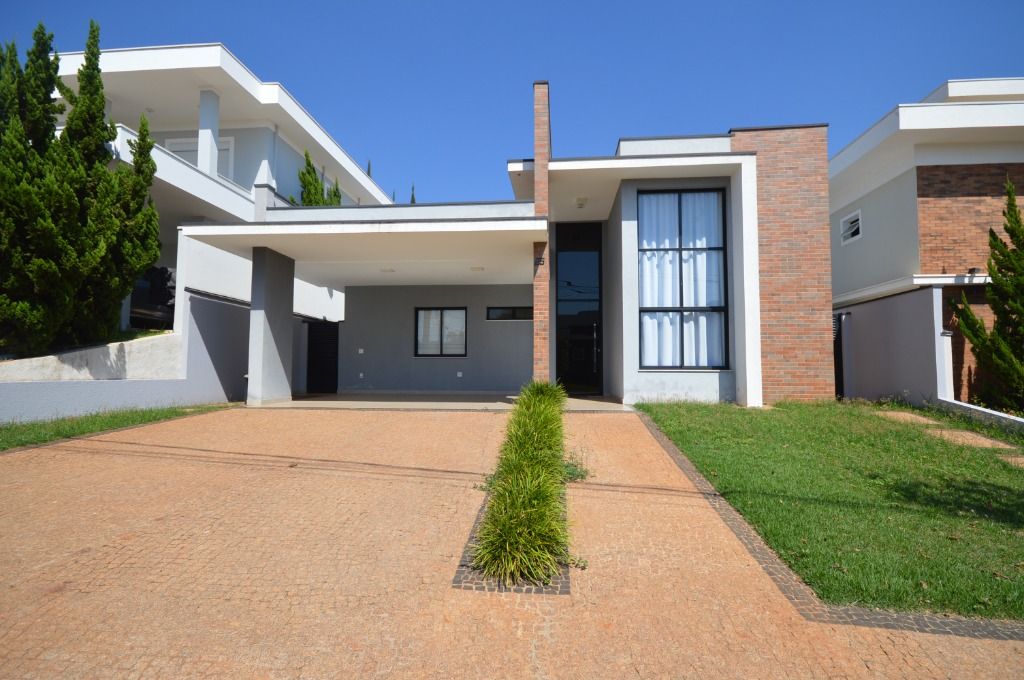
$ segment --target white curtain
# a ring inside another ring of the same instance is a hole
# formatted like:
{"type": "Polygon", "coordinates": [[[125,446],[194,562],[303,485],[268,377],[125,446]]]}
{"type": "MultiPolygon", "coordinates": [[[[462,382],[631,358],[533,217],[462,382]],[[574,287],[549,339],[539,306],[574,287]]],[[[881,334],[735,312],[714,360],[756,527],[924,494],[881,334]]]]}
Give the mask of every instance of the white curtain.
{"type": "Polygon", "coordinates": [[[722,246],[722,215],[721,194],[717,192],[682,193],[682,220],[683,248],[713,248],[722,246]]]}
{"type": "Polygon", "coordinates": [[[654,193],[652,194],[640,194],[638,202],[639,244],[640,249],[657,248],[679,248],[679,221],[678,194],[672,193],[654,193]]]}
{"type": "Polygon", "coordinates": [[[676,307],[680,305],[679,299],[680,291],[680,263],[678,251],[642,251],[640,255],[640,307],[676,307]]]}
{"type": "Polygon", "coordinates": [[[680,356],[680,312],[643,312],[641,322],[641,365],[646,366],[677,366],[681,365],[680,356]]]}
{"type": "Polygon", "coordinates": [[[713,306],[721,306],[725,305],[724,294],[723,265],[724,255],[722,251],[682,251],[683,306],[690,307],[713,306]]]}
{"type": "Polygon", "coordinates": [[[444,341],[443,346],[444,355],[460,355],[466,353],[466,310],[447,309],[443,311],[442,322],[442,328],[444,341]]]}
{"type": "Polygon", "coordinates": [[[684,312],[683,317],[683,330],[684,366],[724,366],[724,314],[720,312],[684,312]]]}
{"type": "Polygon", "coordinates": [[[417,344],[417,354],[440,354],[441,322],[441,310],[435,309],[431,310],[418,310],[417,344]]]}

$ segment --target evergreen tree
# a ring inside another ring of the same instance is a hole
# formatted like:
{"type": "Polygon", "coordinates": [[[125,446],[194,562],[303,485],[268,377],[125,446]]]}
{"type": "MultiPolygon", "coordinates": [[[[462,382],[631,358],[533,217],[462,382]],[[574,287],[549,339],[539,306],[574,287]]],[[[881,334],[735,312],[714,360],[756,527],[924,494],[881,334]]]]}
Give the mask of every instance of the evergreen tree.
{"type": "Polygon", "coordinates": [[[416,202],[415,183],[412,184],[411,193],[410,204],[416,204],[416,202]]]}
{"type": "Polygon", "coordinates": [[[372,180],[372,161],[368,158],[367,164],[367,168],[366,172],[367,176],[371,178],[372,180]]]}
{"type": "Polygon", "coordinates": [[[1004,212],[1004,229],[1010,240],[1009,245],[991,228],[989,232],[990,257],[986,266],[992,282],[986,287],[986,298],[995,316],[992,330],[987,330],[983,321],[976,316],[969,306],[965,294],[955,308],[957,320],[966,339],[970,342],[979,368],[989,379],[984,382],[981,397],[990,407],[1019,412],[1024,411],[1024,226],[1016,200],[1015,186],[1008,179],[1005,186],[1007,198],[1004,212]]]}
{"type": "Polygon", "coordinates": [[[0,61],[0,351],[34,355],[60,344],[108,340],[116,329],[122,299],[130,292],[136,277],[157,259],[159,252],[159,223],[148,194],[155,169],[150,153],[153,144],[143,119],[138,142],[132,144],[135,166],[109,169],[113,156],[107,146],[117,132],[104,118],[105,102],[99,64],[99,28],[91,22],[84,62],[78,74],[79,90],[74,93],[57,80],[59,58],[52,56],[52,35],[39,25],[22,71],[14,45],[7,46],[0,61]],[[61,137],[53,138],[61,106],[51,97],[55,83],[71,106],[61,137]]]}
{"type": "Polygon", "coordinates": [[[299,173],[299,179],[301,190],[301,206],[334,206],[341,205],[341,190],[336,178],[333,185],[325,187],[323,179],[323,170],[318,172],[313,163],[309,152],[305,150],[304,155],[305,160],[303,169],[299,173]]]}

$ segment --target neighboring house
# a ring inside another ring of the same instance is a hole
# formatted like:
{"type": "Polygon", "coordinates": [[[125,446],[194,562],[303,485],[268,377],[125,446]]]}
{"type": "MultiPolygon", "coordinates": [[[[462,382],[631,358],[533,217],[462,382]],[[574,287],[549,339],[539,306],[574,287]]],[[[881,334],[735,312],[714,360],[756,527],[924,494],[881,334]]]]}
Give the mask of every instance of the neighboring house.
{"type": "MultiPolygon", "coordinates": [[[[552,158],[547,82],[534,85],[534,158],[507,162],[515,201],[387,206],[383,195],[340,150],[326,176],[338,175],[350,204],[332,208],[292,207],[279,199],[297,169],[242,162],[236,133],[233,164],[218,166],[252,189],[249,197],[216,174],[212,140],[242,125],[222,122],[218,132],[198,133],[197,166],[173,159],[229,202],[252,204],[252,217],[227,212],[194,221],[192,207],[177,214],[175,333],[183,360],[178,381],[131,380],[28,383],[20,392],[0,382],[0,397],[22,397],[12,416],[0,410],[0,419],[75,411],[86,394],[94,408],[130,403],[128,394],[163,392],[146,403],[199,399],[192,384],[258,405],[312,392],[478,392],[512,394],[529,379],[560,380],[573,394],[602,396],[630,404],[642,400],[689,399],[757,406],[785,399],[832,398],[834,391],[830,319],[827,126],[817,125],[735,129],[724,135],[621,139],[613,156],[585,158],[552,158]],[[225,277],[222,262],[245,262],[225,277]],[[279,188],[261,180],[268,172],[273,170],[279,188]]],[[[169,106],[190,91],[193,120],[203,109],[208,72],[251,83],[238,97],[274,99],[247,71],[219,46],[183,49],[215,51],[231,68],[205,67],[151,94],[169,106]]],[[[286,133],[295,151],[315,141],[299,134],[300,125],[286,133]]],[[[227,85],[216,81],[224,120],[228,119],[227,85]]],[[[271,104],[266,114],[284,132],[285,117],[271,104]]],[[[133,99],[158,114],[162,105],[137,94],[133,99]]],[[[160,139],[190,139],[179,127],[160,139]]],[[[105,83],[116,78],[104,54],[105,83]]],[[[119,113],[115,103],[112,116],[129,120],[138,112],[119,113]]],[[[156,73],[137,77],[140,88],[156,73]]]]}
{"type": "Polygon", "coordinates": [[[989,256],[988,229],[993,228],[1003,236],[1004,184],[1009,177],[1019,189],[1024,186],[1024,78],[949,80],[919,103],[899,105],[830,160],[830,195],[833,305],[835,312],[837,390],[842,396],[874,399],[895,396],[920,404],[940,399],[969,401],[983,377],[977,374],[971,349],[955,325],[950,302],[966,294],[973,309],[991,326],[991,311],[985,302],[986,264],[989,256]]]}
{"type": "MultiPolygon", "coordinates": [[[[174,271],[178,257],[178,226],[200,222],[251,222],[262,218],[266,206],[258,203],[255,187],[270,187],[273,204],[284,204],[288,198],[301,196],[298,177],[307,149],[328,183],[339,182],[345,204],[390,204],[389,198],[280,84],[262,82],[221,44],[193,45],[103,50],[101,60],[108,118],[117,124],[115,157],[130,161],[129,140],[137,137],[134,128],[145,114],[156,145],[153,154],[157,167],[152,196],[161,217],[161,256],[156,265],[174,271]]],[[[200,291],[248,301],[249,259],[210,251],[196,255],[204,259],[203,275],[196,274],[189,285],[200,291]]],[[[298,282],[298,312],[317,318],[341,318],[341,306],[326,295],[298,282]]],[[[61,53],[59,76],[74,89],[84,52],[61,53]]],[[[136,305],[136,318],[145,312],[136,305]]]]}

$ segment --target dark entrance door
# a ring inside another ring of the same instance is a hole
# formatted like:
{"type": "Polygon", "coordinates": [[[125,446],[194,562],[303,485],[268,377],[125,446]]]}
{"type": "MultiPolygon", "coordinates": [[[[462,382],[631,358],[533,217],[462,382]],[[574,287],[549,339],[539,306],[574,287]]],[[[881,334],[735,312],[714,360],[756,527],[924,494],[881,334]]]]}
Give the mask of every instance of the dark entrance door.
{"type": "Polygon", "coordinates": [[[326,322],[308,322],[307,388],[307,392],[311,394],[324,393],[336,393],[338,389],[338,375],[339,327],[338,323],[326,322]]]}
{"type": "Polygon", "coordinates": [[[555,243],[556,309],[556,376],[569,393],[577,395],[601,395],[603,390],[601,353],[602,341],[601,314],[601,223],[571,223],[556,225],[555,243]]]}

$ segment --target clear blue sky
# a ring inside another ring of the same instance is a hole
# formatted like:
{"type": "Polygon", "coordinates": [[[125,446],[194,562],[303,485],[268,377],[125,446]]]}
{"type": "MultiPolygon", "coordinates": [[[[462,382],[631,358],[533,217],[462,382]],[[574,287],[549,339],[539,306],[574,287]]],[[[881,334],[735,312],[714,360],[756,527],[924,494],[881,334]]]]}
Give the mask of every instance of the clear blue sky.
{"type": "Polygon", "coordinates": [[[163,2],[78,2],[5,2],[0,40],[16,39],[22,55],[39,20],[55,33],[58,51],[82,50],[90,16],[100,22],[102,47],[116,47],[221,41],[263,80],[282,82],[361,165],[372,158],[374,179],[404,202],[414,181],[420,202],[511,198],[504,161],[532,156],[532,81],[545,78],[551,82],[553,143],[555,156],[610,155],[619,136],[718,133],[739,126],[828,121],[833,154],[898,103],[916,101],[949,78],[1024,76],[1024,2],[955,1],[899,2],[644,2],[562,2],[328,1],[220,3],[212,0],[163,2]]]}

